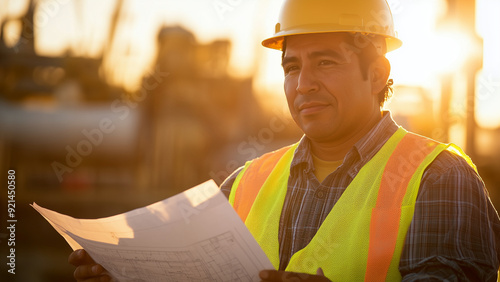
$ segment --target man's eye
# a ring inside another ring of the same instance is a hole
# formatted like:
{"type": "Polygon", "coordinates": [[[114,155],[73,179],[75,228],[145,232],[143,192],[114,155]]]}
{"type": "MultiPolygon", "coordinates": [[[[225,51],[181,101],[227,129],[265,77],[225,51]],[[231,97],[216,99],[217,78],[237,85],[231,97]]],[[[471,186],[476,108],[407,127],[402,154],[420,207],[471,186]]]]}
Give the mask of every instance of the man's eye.
{"type": "Polygon", "coordinates": [[[285,66],[284,69],[285,74],[287,74],[293,71],[298,70],[298,66],[294,65],[289,65],[291,66],[285,66]]]}
{"type": "Polygon", "coordinates": [[[330,60],[323,60],[321,61],[320,61],[319,65],[331,65],[338,64],[334,61],[330,60]]]}

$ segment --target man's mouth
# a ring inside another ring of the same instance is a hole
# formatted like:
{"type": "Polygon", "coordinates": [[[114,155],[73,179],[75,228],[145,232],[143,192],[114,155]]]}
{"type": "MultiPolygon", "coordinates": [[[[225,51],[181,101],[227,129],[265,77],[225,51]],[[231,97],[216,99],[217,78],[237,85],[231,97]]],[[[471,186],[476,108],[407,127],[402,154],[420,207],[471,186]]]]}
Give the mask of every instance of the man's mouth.
{"type": "Polygon", "coordinates": [[[327,107],[328,107],[328,104],[319,102],[308,102],[310,103],[305,103],[300,105],[298,109],[301,115],[310,115],[315,114],[322,111],[323,110],[327,107]]]}

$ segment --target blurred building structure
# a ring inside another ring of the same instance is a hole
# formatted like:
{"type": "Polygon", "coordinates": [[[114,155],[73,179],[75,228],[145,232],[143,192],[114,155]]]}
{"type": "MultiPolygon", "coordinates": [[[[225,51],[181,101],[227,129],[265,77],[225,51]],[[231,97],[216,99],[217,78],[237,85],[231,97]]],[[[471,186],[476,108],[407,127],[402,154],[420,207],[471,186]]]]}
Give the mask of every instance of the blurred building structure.
{"type": "Polygon", "coordinates": [[[148,150],[143,150],[146,158],[143,169],[148,178],[143,185],[150,188],[163,189],[167,186],[176,191],[181,191],[208,179],[215,162],[219,159],[218,152],[228,144],[256,130],[263,122],[261,109],[252,92],[252,78],[235,79],[228,72],[230,41],[220,40],[205,44],[198,43],[192,33],[178,26],[163,27],[158,34],[158,47],[153,74],[144,78],[142,89],[148,92],[143,107],[145,119],[143,129],[149,146],[148,150]]]}
{"type": "MultiPolygon", "coordinates": [[[[63,159],[66,155],[65,147],[75,144],[83,138],[80,131],[86,127],[91,125],[97,115],[103,115],[103,105],[119,97],[123,90],[109,85],[100,74],[102,58],[86,58],[73,56],[69,53],[62,57],[47,57],[38,55],[35,51],[34,14],[36,5],[31,1],[26,14],[20,18],[8,19],[1,23],[0,40],[0,106],[3,118],[1,133],[2,151],[0,168],[14,167],[23,173],[19,180],[27,190],[36,193],[43,189],[54,189],[72,182],[72,175],[58,180],[51,163],[63,159]],[[12,46],[7,46],[4,36],[4,28],[9,21],[18,21],[21,25],[21,32],[18,42],[12,46]]],[[[90,160],[96,157],[89,154],[90,160]]]]}
{"type": "MultiPolygon", "coordinates": [[[[286,138],[297,137],[296,130],[285,127],[290,121],[282,119],[269,126],[270,115],[263,110],[253,95],[252,77],[234,78],[228,69],[231,44],[227,39],[201,44],[190,31],[178,26],[160,27],[157,38],[157,54],[151,70],[144,76],[140,90],[130,92],[109,84],[103,69],[107,48],[99,58],[76,57],[69,52],[59,57],[45,57],[37,54],[35,44],[36,36],[33,25],[36,6],[34,1],[30,1],[29,8],[21,18],[8,18],[1,24],[0,37],[0,170],[5,172],[10,169],[16,169],[17,233],[18,269],[30,270],[20,272],[16,277],[17,281],[69,281],[73,269],[65,262],[70,251],[63,239],[27,204],[35,201],[41,205],[76,217],[87,218],[108,216],[158,201],[212,178],[219,183],[246,160],[280,146],[286,138]],[[21,33],[17,44],[9,46],[4,39],[4,28],[10,20],[22,23],[21,33]]],[[[119,0],[113,20],[118,20],[121,2],[119,0]]],[[[1,221],[5,222],[5,213],[1,213],[1,221]]],[[[0,197],[5,204],[5,194],[0,197]]]]}
{"type": "MultiPolygon", "coordinates": [[[[98,139],[98,135],[89,133],[93,139],[89,141],[83,132],[93,132],[103,119],[111,118],[109,104],[124,93],[123,89],[108,84],[101,72],[102,58],[89,58],[73,56],[71,52],[59,57],[48,57],[37,54],[35,46],[36,36],[34,22],[36,2],[30,0],[25,14],[18,18],[7,17],[0,24],[0,170],[5,172],[11,169],[16,171],[16,258],[16,275],[12,276],[3,270],[0,276],[0,281],[68,281],[71,276],[71,269],[65,262],[69,249],[65,243],[52,229],[28,204],[34,201],[77,214],[84,201],[94,198],[96,202],[89,205],[88,209],[80,210],[81,214],[94,211],[100,213],[119,208],[111,203],[117,194],[101,198],[95,196],[96,189],[113,186],[121,188],[132,186],[137,153],[135,149],[138,115],[132,114],[127,123],[116,123],[116,132],[98,139]],[[17,22],[21,27],[18,41],[13,45],[7,44],[5,34],[7,24],[17,22]],[[58,172],[55,168],[56,163],[61,165],[58,172]]],[[[0,253],[5,254],[6,243],[0,230],[0,253]]],[[[1,193],[2,208],[6,202],[7,193],[1,193]]],[[[6,221],[6,213],[1,212],[2,226],[6,221]]],[[[1,264],[6,265],[4,255],[1,264]]]]}
{"type": "MultiPolygon", "coordinates": [[[[140,89],[131,93],[107,83],[102,67],[103,58],[86,58],[73,56],[69,53],[61,57],[46,57],[36,54],[34,45],[35,37],[32,24],[35,6],[32,0],[26,14],[20,19],[8,19],[1,24],[3,28],[8,21],[19,21],[24,25],[18,43],[9,47],[0,36],[0,105],[2,116],[1,140],[2,148],[1,169],[15,167],[20,173],[21,186],[34,195],[40,192],[76,191],[94,193],[101,193],[103,189],[125,189],[130,192],[156,190],[172,195],[210,178],[215,163],[223,164],[225,159],[218,156],[218,152],[258,131],[266,120],[266,116],[253,95],[252,78],[233,78],[228,71],[230,41],[219,40],[206,44],[199,43],[191,32],[178,26],[161,28],[158,33],[156,58],[151,70],[144,78],[140,89]],[[100,123],[109,120],[111,132],[102,132],[100,123]]],[[[239,164],[245,160],[241,156],[239,164]]]]}

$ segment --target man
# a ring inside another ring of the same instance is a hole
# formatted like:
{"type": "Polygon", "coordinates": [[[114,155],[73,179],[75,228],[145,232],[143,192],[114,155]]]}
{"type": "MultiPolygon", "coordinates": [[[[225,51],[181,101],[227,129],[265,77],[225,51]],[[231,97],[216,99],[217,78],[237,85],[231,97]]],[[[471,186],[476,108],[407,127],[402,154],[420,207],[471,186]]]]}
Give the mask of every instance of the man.
{"type": "MultiPolygon", "coordinates": [[[[264,46],[283,51],[282,62],[285,76],[284,89],[292,117],[306,135],[296,144],[267,154],[246,164],[223,183],[222,190],[263,249],[277,270],[262,270],[262,281],[383,281],[449,280],[454,281],[496,281],[500,250],[500,220],[489,199],[483,183],[470,159],[456,146],[443,144],[405,131],[393,122],[389,113],[381,110],[390,90],[390,65],[384,54],[399,47],[401,43],[395,36],[390,10],[385,0],[286,0],[274,36],[264,41],[264,46]]],[[[104,270],[93,262],[84,251],[76,251],[70,255],[70,262],[78,266],[74,274],[76,279],[97,278],[104,270]]]]}

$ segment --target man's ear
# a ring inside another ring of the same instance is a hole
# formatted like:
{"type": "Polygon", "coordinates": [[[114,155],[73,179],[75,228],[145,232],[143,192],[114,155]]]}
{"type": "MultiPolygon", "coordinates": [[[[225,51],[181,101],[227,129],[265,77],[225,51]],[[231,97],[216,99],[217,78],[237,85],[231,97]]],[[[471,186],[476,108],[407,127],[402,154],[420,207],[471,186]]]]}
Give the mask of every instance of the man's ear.
{"type": "Polygon", "coordinates": [[[370,82],[372,86],[372,94],[377,95],[386,86],[391,70],[391,66],[387,58],[383,56],[379,56],[376,60],[371,63],[369,70],[369,76],[370,82]]]}

